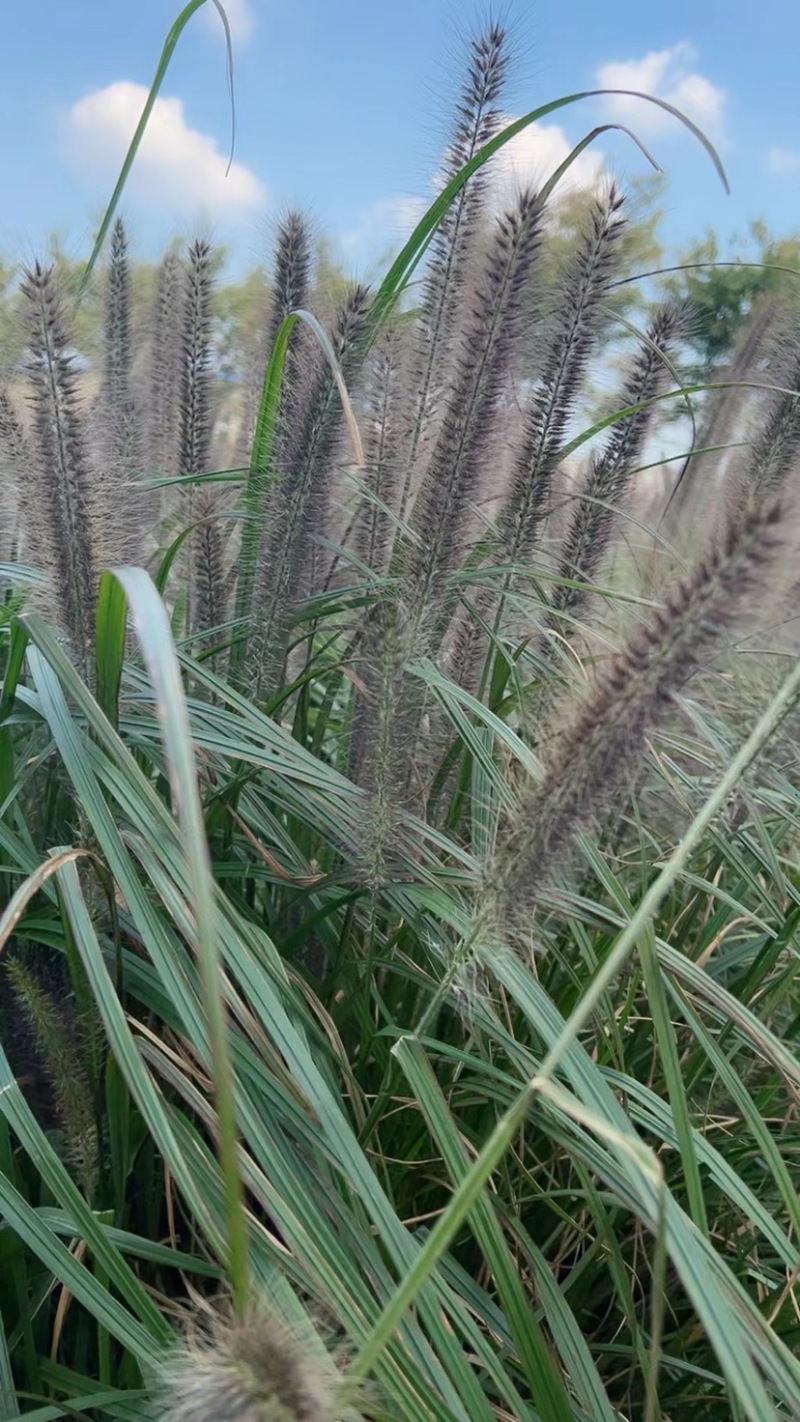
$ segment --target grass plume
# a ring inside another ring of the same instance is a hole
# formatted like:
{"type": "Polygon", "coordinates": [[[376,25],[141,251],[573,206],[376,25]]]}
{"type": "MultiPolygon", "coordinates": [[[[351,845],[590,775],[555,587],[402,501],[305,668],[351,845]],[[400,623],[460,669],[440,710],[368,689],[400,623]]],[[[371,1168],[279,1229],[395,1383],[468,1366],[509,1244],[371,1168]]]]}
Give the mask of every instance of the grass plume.
{"type": "Polygon", "coordinates": [[[679,582],[649,628],[636,633],[597,675],[585,697],[574,708],[559,706],[553,718],[555,733],[544,740],[548,749],[544,782],[525,790],[518,815],[498,841],[492,878],[498,916],[504,924],[519,927],[544,890],[550,886],[577,831],[588,828],[611,802],[618,786],[643,749],[645,737],[670,709],[673,696],[748,612],[748,599],[768,586],[787,544],[781,529],[784,509],[774,502],[753,512],[731,528],[725,542],[689,577],[679,582]]]}
{"type": "Polygon", "coordinates": [[[183,335],[182,328],[184,281],[184,272],[179,256],[173,252],[168,252],[159,266],[155,296],[150,317],[150,329],[146,424],[148,473],[165,477],[176,477],[181,471],[181,393],[183,378],[183,335]]]}
{"type": "Polygon", "coordinates": [[[212,292],[213,286],[212,251],[210,244],[197,239],[190,247],[187,260],[182,343],[182,380],[180,392],[181,426],[180,472],[186,475],[195,475],[208,471],[212,430],[211,381],[212,292]]]}
{"type": "Polygon", "coordinates": [[[748,460],[741,476],[740,505],[779,494],[800,462],[800,336],[796,316],[790,326],[783,320],[773,335],[768,356],[768,380],[779,388],[769,392],[763,402],[758,425],[748,460]]]}
{"type": "MultiPolygon", "coordinates": [[[[333,453],[341,424],[341,412],[334,374],[321,352],[316,357],[295,440],[282,450],[283,467],[276,470],[254,584],[247,682],[256,701],[269,697],[274,691],[285,666],[291,620],[300,598],[317,587],[318,553],[314,539],[324,530],[330,503],[333,453]]],[[[366,287],[355,286],[336,317],[329,335],[333,351],[346,382],[351,380],[360,366],[370,298],[366,287]]]]}
{"type": "Polygon", "coordinates": [[[617,512],[621,509],[633,473],[641,457],[645,439],[655,417],[650,402],[665,388],[670,376],[668,364],[685,323],[685,311],[673,305],[665,304],[657,308],[624,382],[618,401],[618,409],[634,408],[615,422],[601,452],[591,459],[588,472],[576,497],[575,508],[560,551],[558,575],[563,581],[554,587],[551,599],[549,626],[560,630],[563,618],[573,617],[589,595],[583,584],[592,582],[598,573],[608,548],[617,512]]]}
{"type": "Polygon", "coordinates": [[[382,575],[388,571],[395,526],[391,514],[396,508],[402,453],[402,406],[404,367],[404,353],[401,330],[391,326],[378,342],[372,357],[365,395],[364,479],[371,496],[362,498],[356,518],[354,533],[355,552],[360,561],[375,574],[382,575]]]}
{"type": "Polygon", "coordinates": [[[27,1019],[53,1094],[56,1116],[64,1135],[66,1156],[87,1200],[94,1203],[99,1180],[100,1160],[95,1107],[75,1013],[68,1002],[54,1000],[19,957],[8,957],[2,969],[7,975],[15,999],[27,1019]]]}
{"type": "MultiPolygon", "coordinates": [[[[448,210],[431,243],[424,289],[420,308],[410,386],[411,401],[406,438],[406,467],[400,501],[400,516],[407,517],[413,481],[423,438],[436,414],[447,381],[451,340],[455,332],[468,277],[471,257],[484,206],[487,174],[482,168],[471,179],[448,210]]],[[[498,130],[501,118],[499,104],[509,65],[508,35],[502,26],[493,23],[471,42],[468,69],[456,108],[454,132],[446,149],[443,179],[447,183],[498,130]]]]}
{"type": "Polygon", "coordinates": [[[325,1367],[278,1317],[263,1311],[239,1322],[228,1322],[217,1316],[202,1338],[190,1337],[183,1352],[176,1352],[163,1366],[156,1415],[160,1422],[333,1422],[338,1414],[338,1382],[332,1365],[325,1367]]]}
{"type": "Polygon", "coordinates": [[[519,330],[522,299],[540,235],[542,210],[534,193],[528,192],[497,222],[492,243],[459,340],[451,387],[441,426],[424,475],[411,523],[414,540],[407,557],[408,598],[420,610],[428,609],[442,597],[447,580],[463,560],[474,499],[494,433],[494,420],[504,395],[508,364],[519,330]]]}
{"type": "Polygon", "coordinates": [[[68,637],[78,664],[87,670],[92,639],[97,586],[98,564],[95,548],[98,521],[92,517],[92,480],[85,435],[85,421],[79,398],[77,378],[62,304],[56,284],[54,269],[35,264],[24,276],[21,291],[26,303],[29,357],[28,371],[35,452],[31,471],[37,483],[30,534],[39,564],[47,572],[52,611],[68,637]]]}
{"type": "Polygon", "coordinates": [[[549,511],[551,487],[570,417],[582,392],[588,366],[604,324],[604,307],[615,272],[621,238],[625,228],[622,194],[612,185],[606,194],[594,200],[586,229],[560,288],[554,329],[544,361],[542,374],[527,408],[522,442],[516,454],[509,493],[498,523],[504,554],[513,562],[530,557],[538,532],[549,511]]]}
{"type": "MultiPolygon", "coordinates": [[[[256,339],[254,368],[248,372],[239,444],[241,462],[244,467],[249,463],[262,378],[281,323],[291,312],[306,308],[310,298],[312,263],[311,233],[308,221],[299,211],[292,209],[283,218],[278,228],[271,294],[266,323],[256,339]]],[[[283,439],[291,440],[292,412],[296,404],[304,338],[303,330],[294,329],[286,358],[279,416],[278,447],[283,439]]],[[[276,449],[276,464],[280,467],[280,457],[276,449]]]]}

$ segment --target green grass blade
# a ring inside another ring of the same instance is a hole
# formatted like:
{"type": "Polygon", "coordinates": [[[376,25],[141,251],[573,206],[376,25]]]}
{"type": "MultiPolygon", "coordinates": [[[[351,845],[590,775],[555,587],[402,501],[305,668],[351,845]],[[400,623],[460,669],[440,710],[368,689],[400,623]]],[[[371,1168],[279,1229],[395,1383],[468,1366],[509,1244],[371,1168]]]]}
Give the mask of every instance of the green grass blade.
{"type": "Polygon", "coordinates": [[[15,1233],[31,1250],[53,1277],[68,1288],[96,1319],[146,1366],[151,1367],[155,1365],[162,1351],[154,1345],[152,1336],[61,1242],[47,1227],[32,1207],[5,1176],[0,1173],[0,1213],[15,1233]]]}
{"type": "Polygon", "coordinates": [[[108,572],[104,572],[99,587],[96,616],[95,657],[97,700],[112,726],[116,729],[118,722],[118,705],[125,646],[127,605],[124,593],[116,579],[108,572]]]}
{"type": "MultiPolygon", "coordinates": [[[[81,292],[85,289],[100,254],[106,237],[112,223],[163,82],[182,33],[191,18],[207,0],[189,0],[179,14],[168,32],[147,97],[110,200],[103,215],[92,250],[82,277],[81,292]]],[[[231,97],[232,123],[236,123],[232,87],[232,43],[229,23],[221,0],[211,0],[220,15],[225,32],[226,44],[226,60],[231,97]]]]}
{"type": "MultiPolygon", "coordinates": [[[[470,1223],[490,1270],[532,1393],[541,1412],[553,1422],[573,1422],[573,1410],[562,1380],[555,1368],[542,1332],[523,1290],[516,1260],[511,1258],[489,1196],[484,1192],[478,1199],[470,1216],[470,1223]]],[[[408,1079],[456,1189],[461,1185],[469,1169],[469,1161],[444,1097],[418,1039],[405,1037],[394,1047],[394,1054],[408,1079]]],[[[604,1417],[613,1422],[613,1414],[609,1412],[604,1417]]]]}
{"type": "Polygon", "coordinates": [[[248,1301],[247,1255],[248,1251],[241,1184],[237,1159],[235,1099],[224,1003],[224,987],[218,939],[218,919],[186,701],[165,607],[148,575],[142,569],[124,568],[115,572],[128,600],[132,619],[157,698],[173,799],[181,831],[197,929],[197,940],[211,1049],[220,1138],[220,1162],[226,1189],[230,1281],[237,1307],[243,1313],[248,1301]]]}

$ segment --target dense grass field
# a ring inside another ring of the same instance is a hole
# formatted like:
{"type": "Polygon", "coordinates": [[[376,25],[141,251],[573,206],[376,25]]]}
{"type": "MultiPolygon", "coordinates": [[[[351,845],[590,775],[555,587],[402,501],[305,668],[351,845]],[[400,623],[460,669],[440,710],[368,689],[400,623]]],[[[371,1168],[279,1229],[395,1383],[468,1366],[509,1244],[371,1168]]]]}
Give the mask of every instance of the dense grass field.
{"type": "MultiPolygon", "coordinates": [[[[516,132],[574,96],[500,127],[510,42],[491,22],[472,41],[439,196],[376,288],[323,281],[306,218],[285,214],[249,356],[233,382],[220,379],[215,341],[219,263],[206,241],[167,253],[144,300],[118,207],[140,131],[79,285],[35,262],[14,297],[25,353],[0,382],[0,471],[4,480],[0,724],[0,1419],[164,1418],[172,1422],[724,1422],[800,1418],[800,1158],[797,955],[800,823],[797,492],[800,475],[800,319],[786,300],[758,306],[715,390],[682,376],[693,312],[646,284],[635,312],[618,300],[631,224],[625,195],[610,180],[586,195],[574,241],[559,226],[559,172],[498,209],[490,159],[516,132]],[[76,330],[89,300],[102,304],[100,351],[87,372],[76,358],[76,330]],[[686,453],[661,463],[660,429],[677,413],[686,453]]],[[[195,0],[170,31],[150,98],[156,93],[195,0]]]]}

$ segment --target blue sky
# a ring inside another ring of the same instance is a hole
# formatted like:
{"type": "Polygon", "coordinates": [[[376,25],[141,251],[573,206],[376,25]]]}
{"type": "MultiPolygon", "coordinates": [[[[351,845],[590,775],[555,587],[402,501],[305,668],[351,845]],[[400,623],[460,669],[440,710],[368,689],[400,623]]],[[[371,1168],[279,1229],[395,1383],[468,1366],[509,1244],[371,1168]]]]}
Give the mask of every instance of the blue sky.
{"type": "MultiPolygon", "coordinates": [[[[362,270],[406,231],[422,199],[430,199],[465,37],[485,15],[487,6],[441,0],[226,0],[234,32],[237,135],[234,166],[225,177],[230,131],[221,24],[210,2],[190,21],[163,86],[152,133],[122,208],[139,251],[154,256],[169,236],[201,229],[226,243],[238,270],[261,259],[270,241],[271,219],[291,202],[310,212],[351,271],[362,270]]],[[[571,6],[552,0],[505,0],[492,11],[511,22],[520,56],[505,106],[512,117],[562,94],[606,84],[658,92],[689,112],[719,145],[733,190],[727,198],[705,155],[686,131],[651,107],[595,99],[562,111],[530,133],[514,155],[513,177],[542,177],[593,124],[619,118],[637,131],[666,171],[663,236],[673,250],[713,225],[724,238],[761,216],[778,235],[800,230],[800,8],[786,0],[729,0],[723,9],[680,0],[658,7],[635,0],[574,0],[571,6]]],[[[56,228],[74,255],[85,254],[179,0],[4,0],[0,84],[0,254],[27,260],[56,228]]],[[[646,171],[645,161],[621,134],[604,134],[577,175],[590,183],[605,166],[625,180],[646,171]]]]}

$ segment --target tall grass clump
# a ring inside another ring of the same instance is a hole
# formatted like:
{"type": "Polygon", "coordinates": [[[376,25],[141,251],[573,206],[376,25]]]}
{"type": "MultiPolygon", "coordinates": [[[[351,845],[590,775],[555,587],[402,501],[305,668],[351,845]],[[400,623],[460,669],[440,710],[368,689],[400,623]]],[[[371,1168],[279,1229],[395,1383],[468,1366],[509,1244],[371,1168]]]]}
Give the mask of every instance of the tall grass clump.
{"type": "MultiPolygon", "coordinates": [[[[615,296],[632,221],[619,187],[606,177],[580,199],[575,239],[565,242],[559,184],[572,165],[501,203],[492,161],[512,135],[574,99],[539,108],[502,128],[512,50],[503,26],[489,22],[473,41],[433,204],[376,287],[331,282],[305,216],[285,214],[236,370],[230,370],[219,254],[202,238],[164,256],[147,291],[112,200],[104,223],[106,266],[89,262],[76,307],[56,268],[32,264],[15,295],[27,348],[0,388],[0,455],[8,534],[0,640],[0,1416],[304,1422],[389,1418],[412,1422],[775,1422],[800,1416],[797,971],[799,782],[795,751],[800,676],[792,630],[797,590],[797,325],[787,307],[740,336],[742,401],[685,388],[682,372],[692,317],[651,284],[620,323],[615,296]],[[663,462],[659,414],[690,402],[685,458],[663,462]],[[716,421],[720,458],[709,499],[702,442],[716,421]],[[91,310],[102,311],[98,340],[75,352],[91,310]],[[609,368],[620,381],[598,411],[598,391],[609,368]]],[[[170,32],[150,97],[155,98],[177,40],[202,0],[189,0],[170,32]]]]}

